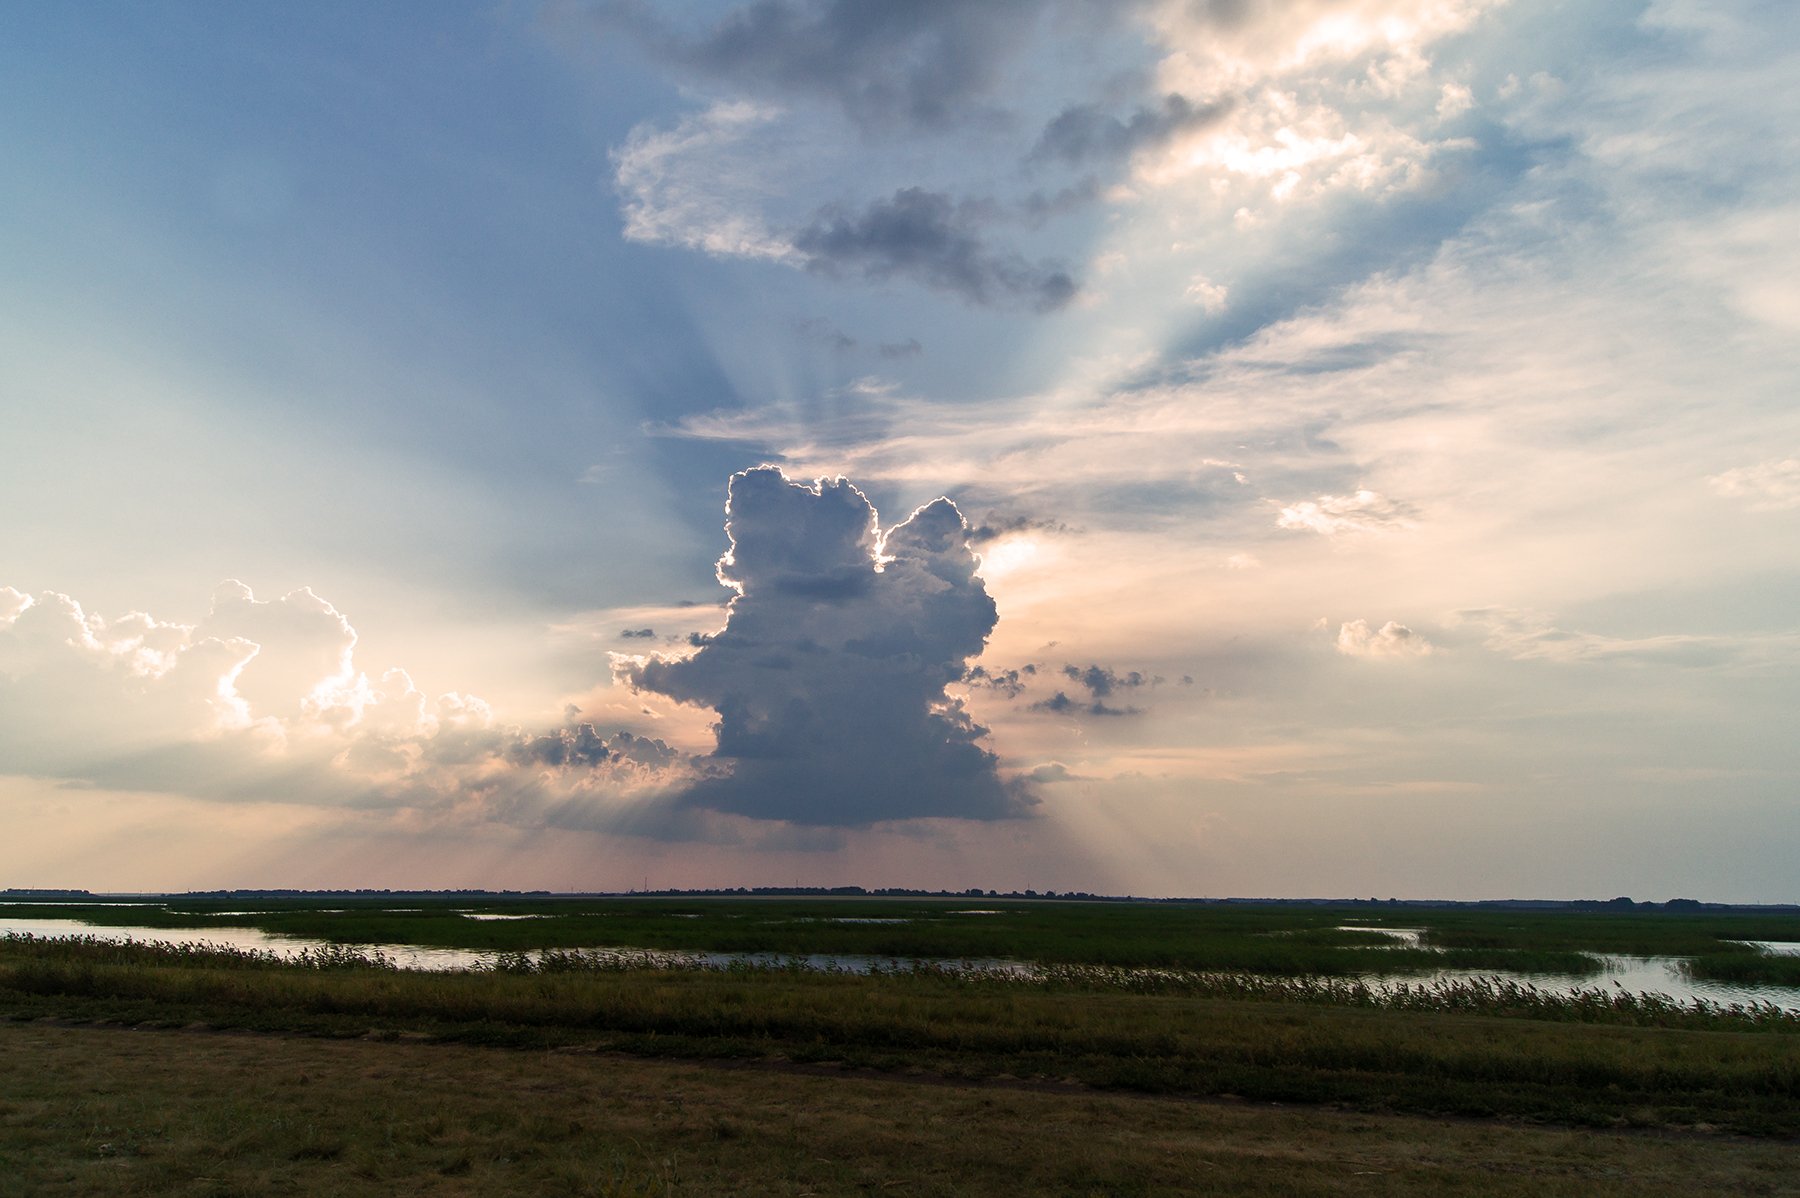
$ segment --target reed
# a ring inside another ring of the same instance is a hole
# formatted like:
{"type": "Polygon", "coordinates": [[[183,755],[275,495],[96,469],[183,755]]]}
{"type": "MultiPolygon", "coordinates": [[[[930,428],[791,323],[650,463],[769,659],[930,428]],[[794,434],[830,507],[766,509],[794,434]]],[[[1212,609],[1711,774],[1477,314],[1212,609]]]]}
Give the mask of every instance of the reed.
{"type": "Polygon", "coordinates": [[[991,899],[546,899],[410,900],[404,910],[374,899],[239,901],[170,900],[166,907],[45,903],[17,909],[102,924],[147,926],[197,940],[210,928],[237,925],[350,945],[402,944],[499,952],[620,946],[661,950],[947,959],[1010,958],[1058,964],[1240,971],[1275,975],[1352,977],[1369,972],[1427,972],[1443,968],[1579,975],[1597,971],[1596,953],[1672,954],[1733,951],[1732,938],[1765,939],[1800,936],[1800,918],[1668,915],[1633,917],[1561,912],[1554,915],[1413,908],[1394,913],[1354,907],[1277,907],[1171,903],[1013,902],[991,899]],[[1425,929],[1425,948],[1404,948],[1377,932],[1342,926],[1380,923],[1425,929]],[[499,920],[469,918],[483,913],[532,917],[499,920]]]}
{"type": "Polygon", "coordinates": [[[1769,1006],[1723,1007],[1598,991],[1568,997],[1497,980],[1378,987],[1353,979],[1274,978],[1247,973],[1051,966],[1034,973],[897,963],[871,974],[802,968],[797,963],[688,965],[654,954],[558,953],[504,958],[486,970],[434,973],[397,969],[382,958],[311,954],[294,962],[205,945],[79,943],[0,939],[0,1014],[184,1026],[195,1024],[334,1036],[406,1036],[520,1047],[591,1047],[648,1056],[774,1058],[985,1077],[1043,1077],[1152,1092],[1215,1094],[1437,1113],[1498,1114],[1579,1124],[1706,1122],[1752,1134],[1800,1134],[1800,1019],[1769,1006]]]}
{"type": "Polygon", "coordinates": [[[1728,953],[1706,954],[1687,959],[1682,964],[1683,971],[1691,978],[1749,984],[1800,986],[1800,956],[1741,951],[1728,953]]]}

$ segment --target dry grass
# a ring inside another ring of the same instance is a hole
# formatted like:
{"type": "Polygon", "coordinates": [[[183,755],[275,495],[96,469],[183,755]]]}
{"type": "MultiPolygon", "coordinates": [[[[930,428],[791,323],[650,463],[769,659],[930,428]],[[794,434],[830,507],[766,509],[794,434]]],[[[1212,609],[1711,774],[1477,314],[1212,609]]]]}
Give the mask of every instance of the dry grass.
{"type": "Polygon", "coordinates": [[[1438,1010],[1439,994],[1421,1009],[1336,1005],[1304,978],[1228,998],[1138,992],[1093,981],[1039,985],[926,971],[864,976],[797,970],[618,969],[542,972],[423,973],[359,967],[306,968],[177,951],[171,958],[144,947],[0,941],[0,1012],[14,1019],[52,1017],[177,1027],[196,1022],[255,1031],[357,1036],[372,1031],[518,1049],[599,1048],[657,1057],[840,1062],[897,1072],[921,1069],[973,1078],[1003,1076],[1075,1078],[1089,1085],[1188,1096],[1225,1094],[1430,1115],[1501,1116],[1594,1127],[1709,1125],[1774,1138],[1800,1137],[1800,1037],[1787,1022],[1745,1032],[1737,1016],[1697,1016],[1708,1029],[1634,1025],[1647,1011],[1565,1003],[1496,1018],[1487,1002],[1438,1010]]]}
{"type": "Polygon", "coordinates": [[[1610,1195],[1799,1194],[1793,1145],[1708,1136],[1602,1132],[1233,1103],[972,1085],[468,1046],[0,1023],[0,1195],[822,1194],[1610,1195]]]}

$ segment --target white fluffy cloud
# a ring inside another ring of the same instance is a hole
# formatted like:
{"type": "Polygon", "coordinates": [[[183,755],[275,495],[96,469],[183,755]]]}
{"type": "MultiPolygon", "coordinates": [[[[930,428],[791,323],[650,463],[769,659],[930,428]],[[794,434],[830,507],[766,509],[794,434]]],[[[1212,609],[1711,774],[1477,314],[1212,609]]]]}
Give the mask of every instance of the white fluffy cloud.
{"type": "Polygon", "coordinates": [[[1390,620],[1378,628],[1373,628],[1366,620],[1358,619],[1340,625],[1335,641],[1336,651],[1347,656],[1376,659],[1401,659],[1428,656],[1435,649],[1425,638],[1408,627],[1390,620]]]}

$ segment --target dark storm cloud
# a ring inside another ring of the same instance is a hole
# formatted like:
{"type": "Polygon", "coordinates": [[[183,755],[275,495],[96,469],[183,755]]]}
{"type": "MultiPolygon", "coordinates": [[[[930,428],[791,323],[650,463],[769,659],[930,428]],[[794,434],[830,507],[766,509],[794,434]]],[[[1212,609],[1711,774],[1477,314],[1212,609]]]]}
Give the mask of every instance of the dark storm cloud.
{"type": "Polygon", "coordinates": [[[1123,120],[1094,105],[1070,106],[1048,124],[1031,156],[1037,162],[1054,159],[1077,165],[1093,162],[1116,162],[1141,149],[1159,147],[1181,133],[1207,126],[1230,112],[1230,104],[1195,105],[1179,94],[1168,94],[1157,107],[1142,107],[1123,120]]]}
{"type": "Polygon", "coordinates": [[[705,30],[679,29],[655,6],[631,0],[603,0],[587,10],[603,29],[631,35],[655,57],[680,70],[760,95],[820,97],[834,103],[854,122],[868,129],[904,128],[943,129],[991,112],[982,102],[996,90],[1004,64],[1025,44],[1027,29],[1041,10],[1054,6],[1046,0],[883,0],[764,0],[735,7],[705,30]]]}
{"type": "Polygon", "coordinates": [[[1076,294],[1078,283],[1056,263],[1029,261],[1015,251],[995,251],[984,242],[977,213],[953,203],[948,196],[913,186],[856,210],[837,204],[823,209],[791,240],[812,271],[833,276],[857,276],[878,281],[901,277],[955,295],[973,304],[998,307],[1024,307],[1044,313],[1063,307],[1076,294]]]}
{"type": "Polygon", "coordinates": [[[947,498],[928,504],[882,536],[874,507],[844,478],[801,486],[767,465],[738,474],[731,479],[726,526],[731,548],[718,564],[720,579],[738,590],[725,626],[689,657],[626,663],[619,673],[634,688],[717,710],[715,760],[729,772],[699,780],[676,800],[688,806],[815,826],[863,826],[882,821],[929,817],[996,819],[1024,815],[1034,802],[1024,782],[1001,780],[995,756],[980,744],[986,733],[944,689],[959,680],[997,622],[997,611],[976,571],[962,516],[947,498]]]}

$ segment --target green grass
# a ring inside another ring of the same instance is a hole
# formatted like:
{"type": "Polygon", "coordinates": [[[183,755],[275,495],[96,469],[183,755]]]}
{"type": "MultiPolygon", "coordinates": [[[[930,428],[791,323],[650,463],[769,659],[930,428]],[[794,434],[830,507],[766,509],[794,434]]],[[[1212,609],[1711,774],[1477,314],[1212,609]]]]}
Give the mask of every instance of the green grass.
{"type": "Polygon", "coordinates": [[[18,913],[203,933],[208,927],[239,926],[345,944],[400,944],[493,951],[614,946],[668,950],[925,959],[1012,958],[1050,963],[1245,971],[1289,976],[1421,972],[1442,968],[1581,975],[1599,970],[1594,954],[1676,955],[1754,951],[1727,944],[1727,940],[1800,937],[1800,918],[1708,914],[1552,913],[1409,908],[1396,912],[1360,907],[1268,907],[1207,904],[1091,903],[981,899],[840,899],[642,898],[606,899],[408,899],[399,901],[365,898],[319,900],[176,900],[163,908],[101,903],[41,903],[8,908],[18,913]],[[1424,927],[1429,951],[1393,947],[1385,936],[1341,929],[1340,924],[1424,927]],[[459,909],[535,917],[485,922],[468,919],[459,909]]]}
{"type": "Polygon", "coordinates": [[[1574,950],[1606,954],[1644,956],[1682,956],[1723,953],[1755,953],[1751,947],[1727,943],[1740,940],[1800,940],[1800,915],[1698,912],[1568,911],[1471,910],[1447,908],[1432,909],[1418,920],[1428,928],[1427,943],[1447,949],[1505,950],[1574,950]]]}
{"type": "Polygon", "coordinates": [[[1498,1115],[1579,1125],[1720,1126],[1753,1135],[1800,1136],[1800,1019],[1768,1008],[1724,1010],[1599,994],[1573,1000],[1506,985],[1423,987],[1388,996],[1353,982],[1172,971],[1160,976],[1088,966],[1054,970],[1036,982],[1007,975],[911,969],[869,976],[793,969],[639,969],[572,955],[545,967],[435,974],[364,965],[345,952],[289,966],[255,954],[17,939],[0,943],[0,1012],[17,1019],[52,1017],[182,1026],[193,1024],[334,1036],[419,1035],[450,1041],[535,1048],[585,1046],[648,1056],[842,1062],[888,1070],[921,1069],[967,1077],[1043,1077],[1153,1093],[1216,1094],[1439,1114],[1498,1115]]]}
{"type": "Polygon", "coordinates": [[[1698,979],[1748,984],[1800,986],[1800,956],[1774,954],[1752,951],[1700,955],[1684,961],[1682,967],[1689,976],[1698,979]]]}

